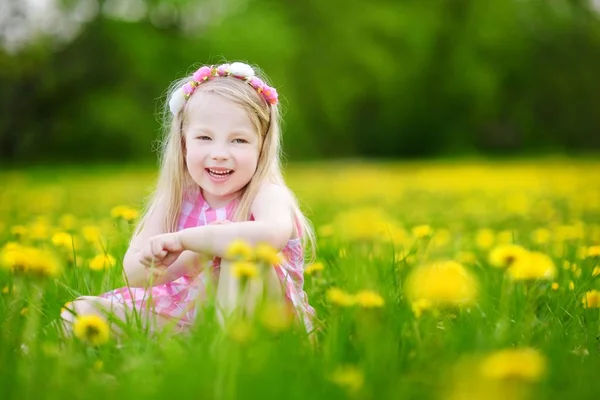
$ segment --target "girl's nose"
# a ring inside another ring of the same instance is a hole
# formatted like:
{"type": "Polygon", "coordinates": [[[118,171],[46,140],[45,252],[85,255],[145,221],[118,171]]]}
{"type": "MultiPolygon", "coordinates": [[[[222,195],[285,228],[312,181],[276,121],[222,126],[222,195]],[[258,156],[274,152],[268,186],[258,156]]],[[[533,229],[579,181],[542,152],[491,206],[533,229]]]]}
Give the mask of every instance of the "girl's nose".
{"type": "Polygon", "coordinates": [[[221,160],[228,159],[229,157],[229,153],[225,146],[214,146],[211,152],[211,158],[215,160],[221,160]]]}

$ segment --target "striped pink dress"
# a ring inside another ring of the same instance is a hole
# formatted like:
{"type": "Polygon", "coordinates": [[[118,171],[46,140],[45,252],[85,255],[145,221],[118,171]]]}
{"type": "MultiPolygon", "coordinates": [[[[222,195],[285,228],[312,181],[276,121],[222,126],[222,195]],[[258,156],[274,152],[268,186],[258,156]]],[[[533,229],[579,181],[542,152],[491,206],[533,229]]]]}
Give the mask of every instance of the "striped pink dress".
{"type": "MultiPolygon", "coordinates": [[[[194,323],[198,301],[206,295],[206,290],[209,279],[218,282],[220,259],[215,256],[207,267],[197,275],[185,275],[176,280],[165,284],[147,288],[140,288],[124,287],[102,294],[101,297],[115,301],[124,305],[128,308],[151,311],[163,317],[176,320],[179,330],[184,329],[194,323]]],[[[277,275],[285,289],[285,298],[295,311],[296,315],[304,324],[308,332],[312,332],[313,327],[312,320],[315,314],[314,309],[309,305],[306,294],[303,288],[304,282],[304,260],[302,243],[300,238],[290,239],[281,252],[284,262],[274,266],[277,275]]],[[[196,197],[184,200],[178,226],[178,230],[205,225],[220,221],[232,219],[238,200],[231,201],[227,206],[220,208],[211,208],[199,192],[196,197]]]]}

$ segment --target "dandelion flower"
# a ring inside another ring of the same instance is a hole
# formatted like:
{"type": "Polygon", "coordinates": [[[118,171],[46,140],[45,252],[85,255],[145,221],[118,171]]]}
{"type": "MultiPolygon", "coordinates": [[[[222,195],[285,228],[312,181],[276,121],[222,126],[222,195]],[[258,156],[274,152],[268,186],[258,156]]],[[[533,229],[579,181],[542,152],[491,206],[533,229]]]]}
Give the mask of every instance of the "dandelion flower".
{"type": "Polygon", "coordinates": [[[238,261],[233,264],[232,269],[232,273],[235,277],[239,279],[243,278],[247,278],[251,279],[257,277],[259,272],[257,266],[254,262],[244,261],[238,261]]]}
{"type": "Polygon", "coordinates": [[[364,308],[378,308],[383,307],[384,303],[384,299],[378,294],[372,291],[367,290],[363,290],[355,294],[355,300],[356,304],[364,308]]]}
{"type": "Polygon", "coordinates": [[[532,252],[524,256],[519,257],[516,261],[511,264],[507,271],[510,277],[515,280],[549,279],[553,279],[556,274],[556,268],[551,258],[547,255],[540,252],[532,252]]]}
{"type": "Polygon", "coordinates": [[[107,321],[102,317],[95,315],[87,315],[78,317],[75,319],[73,327],[74,333],[79,340],[92,346],[99,346],[105,344],[110,339],[110,330],[107,321]]]}
{"type": "Polygon", "coordinates": [[[227,249],[227,257],[233,260],[237,260],[244,261],[252,259],[253,252],[251,246],[246,242],[242,240],[238,239],[233,241],[232,241],[227,249]]]}
{"type": "Polygon", "coordinates": [[[318,271],[322,271],[324,268],[323,264],[320,262],[316,262],[306,266],[305,271],[304,269],[305,274],[309,275],[313,273],[318,271]]]}
{"type": "Polygon", "coordinates": [[[531,235],[532,241],[537,244],[544,244],[548,243],[551,237],[551,233],[548,229],[544,228],[538,228],[533,231],[531,235]]]}
{"type": "Polygon", "coordinates": [[[591,290],[587,292],[586,292],[584,296],[583,297],[582,302],[585,308],[600,308],[600,291],[596,290],[591,290]]]}
{"type": "Polygon", "coordinates": [[[599,257],[600,259],[600,245],[594,245],[596,246],[591,246],[586,249],[585,256],[589,258],[595,257],[599,257]]]}
{"type": "Polygon", "coordinates": [[[100,271],[114,267],[116,264],[116,260],[112,255],[108,254],[99,254],[92,259],[89,263],[89,269],[96,271],[100,271]]]}
{"type": "Polygon", "coordinates": [[[350,392],[356,392],[361,389],[364,383],[364,376],[361,370],[354,366],[343,366],[337,368],[330,377],[331,381],[350,392]]]}
{"type": "Polygon", "coordinates": [[[52,237],[52,243],[58,248],[69,250],[71,250],[74,248],[78,248],[78,244],[76,239],[70,234],[66,232],[56,232],[52,237]]]}
{"type": "Polygon", "coordinates": [[[435,305],[442,305],[457,306],[469,304],[475,301],[478,293],[477,283],[474,277],[460,264],[454,261],[441,261],[430,264],[423,265],[413,270],[407,279],[406,289],[408,299],[412,302],[425,299],[435,305]]]}
{"type": "Polygon", "coordinates": [[[331,288],[327,291],[326,295],[329,301],[333,304],[339,306],[346,307],[353,306],[356,302],[355,297],[343,290],[338,288],[331,288]]]}
{"type": "Polygon", "coordinates": [[[121,218],[127,221],[131,221],[136,219],[139,215],[139,211],[127,206],[122,205],[111,208],[111,217],[116,219],[121,218]]]}
{"type": "Polygon", "coordinates": [[[482,229],[477,232],[475,238],[475,242],[478,247],[482,249],[489,249],[493,244],[495,240],[495,234],[493,230],[489,229],[482,229]]]}
{"type": "Polygon", "coordinates": [[[489,261],[492,266],[500,268],[507,268],[515,262],[527,256],[528,251],[524,248],[520,246],[512,244],[502,244],[497,246],[490,252],[489,257],[489,261]]]}
{"type": "Polygon", "coordinates": [[[495,380],[516,379],[526,381],[537,381],[544,375],[546,368],[546,358],[538,351],[531,348],[524,348],[522,349],[507,349],[498,351],[486,357],[482,362],[480,366],[480,371],[484,377],[495,380]]]}
{"type": "Polygon", "coordinates": [[[412,228],[412,233],[415,238],[419,238],[419,239],[428,237],[432,235],[433,233],[433,229],[428,225],[419,225],[412,228]]]}
{"type": "Polygon", "coordinates": [[[293,312],[288,304],[283,302],[272,303],[272,302],[265,305],[260,315],[260,321],[264,327],[273,332],[280,332],[289,328],[293,321],[293,312]]]}
{"type": "Polygon", "coordinates": [[[276,265],[281,264],[282,260],[281,256],[278,251],[268,244],[263,243],[256,246],[254,253],[256,260],[272,265],[276,265]]]}

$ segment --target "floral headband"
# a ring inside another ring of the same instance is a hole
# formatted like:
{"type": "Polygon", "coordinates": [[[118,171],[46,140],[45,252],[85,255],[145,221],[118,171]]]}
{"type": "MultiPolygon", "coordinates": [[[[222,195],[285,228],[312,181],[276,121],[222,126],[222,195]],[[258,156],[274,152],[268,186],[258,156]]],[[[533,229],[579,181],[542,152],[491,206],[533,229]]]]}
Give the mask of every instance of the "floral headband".
{"type": "Polygon", "coordinates": [[[276,90],[269,86],[256,76],[252,67],[244,63],[239,62],[235,62],[231,64],[224,64],[217,66],[204,66],[198,69],[193,75],[193,79],[182,86],[173,93],[169,102],[169,107],[172,114],[177,115],[183,108],[186,102],[200,84],[214,77],[231,76],[237,78],[246,82],[256,90],[268,103],[273,105],[278,103],[278,95],[276,90]]]}

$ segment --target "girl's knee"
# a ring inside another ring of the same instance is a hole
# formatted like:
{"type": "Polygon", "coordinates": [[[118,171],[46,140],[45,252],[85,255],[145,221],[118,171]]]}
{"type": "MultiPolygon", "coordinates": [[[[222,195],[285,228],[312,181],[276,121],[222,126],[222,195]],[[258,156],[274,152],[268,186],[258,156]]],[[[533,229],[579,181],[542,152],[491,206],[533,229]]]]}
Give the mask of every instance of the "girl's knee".
{"type": "Polygon", "coordinates": [[[92,296],[81,296],[64,306],[60,316],[64,319],[71,320],[77,316],[90,315],[100,315],[101,313],[100,307],[98,307],[99,303],[98,299],[92,296]]]}

